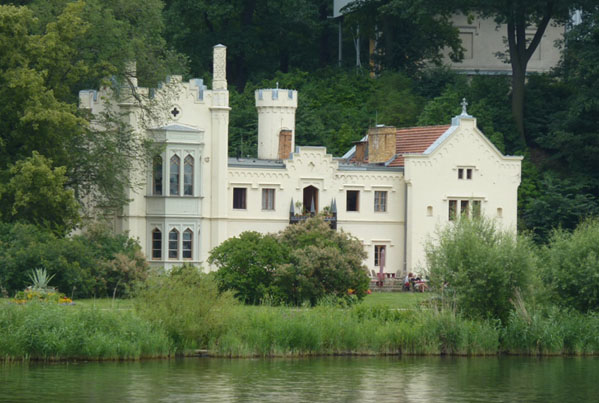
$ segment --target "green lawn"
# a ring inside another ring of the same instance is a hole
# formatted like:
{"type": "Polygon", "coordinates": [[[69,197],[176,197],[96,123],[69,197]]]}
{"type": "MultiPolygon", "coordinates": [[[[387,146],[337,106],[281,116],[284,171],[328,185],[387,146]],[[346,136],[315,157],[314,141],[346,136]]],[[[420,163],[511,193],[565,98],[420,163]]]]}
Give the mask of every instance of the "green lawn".
{"type": "Polygon", "coordinates": [[[91,308],[95,308],[103,310],[133,310],[133,299],[118,299],[105,298],[99,299],[78,299],[74,301],[76,306],[85,308],[87,307],[91,308]]]}
{"type": "Polygon", "coordinates": [[[432,298],[434,294],[427,292],[423,293],[405,292],[376,292],[366,296],[363,302],[366,306],[377,305],[387,305],[391,308],[400,309],[405,309],[414,308],[418,306],[420,302],[432,298]]]}
{"type": "MultiPolygon", "coordinates": [[[[429,293],[396,292],[394,293],[373,293],[365,297],[363,304],[367,306],[378,305],[386,305],[393,309],[408,309],[417,307],[421,301],[431,298],[435,294],[429,293]]],[[[102,310],[115,310],[124,311],[133,309],[133,299],[115,299],[114,301],[110,298],[101,298],[99,299],[75,299],[75,306],[81,308],[96,308],[102,310]]],[[[0,298],[0,303],[8,303],[12,299],[4,298],[0,298]]]]}

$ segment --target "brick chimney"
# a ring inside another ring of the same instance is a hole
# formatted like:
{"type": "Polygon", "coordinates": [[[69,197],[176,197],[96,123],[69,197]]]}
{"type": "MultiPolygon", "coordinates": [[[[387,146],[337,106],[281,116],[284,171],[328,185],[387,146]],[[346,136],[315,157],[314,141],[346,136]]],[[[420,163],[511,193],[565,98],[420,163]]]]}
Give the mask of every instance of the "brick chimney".
{"type": "Polygon", "coordinates": [[[358,142],[354,142],[355,147],[355,154],[354,158],[357,163],[364,163],[368,157],[368,142],[366,141],[356,141],[358,142]]]}
{"type": "Polygon", "coordinates": [[[391,159],[396,154],[396,128],[391,126],[378,125],[370,129],[368,133],[368,163],[384,163],[391,159]]]}

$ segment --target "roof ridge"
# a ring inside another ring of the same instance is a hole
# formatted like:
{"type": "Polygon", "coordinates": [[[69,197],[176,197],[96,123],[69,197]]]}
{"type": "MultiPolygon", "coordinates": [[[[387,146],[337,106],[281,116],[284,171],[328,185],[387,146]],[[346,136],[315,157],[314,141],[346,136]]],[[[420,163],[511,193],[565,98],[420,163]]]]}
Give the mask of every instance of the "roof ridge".
{"type": "Polygon", "coordinates": [[[444,125],[437,125],[417,126],[413,126],[397,128],[397,131],[404,130],[422,129],[439,128],[452,126],[450,124],[446,124],[444,125]]]}

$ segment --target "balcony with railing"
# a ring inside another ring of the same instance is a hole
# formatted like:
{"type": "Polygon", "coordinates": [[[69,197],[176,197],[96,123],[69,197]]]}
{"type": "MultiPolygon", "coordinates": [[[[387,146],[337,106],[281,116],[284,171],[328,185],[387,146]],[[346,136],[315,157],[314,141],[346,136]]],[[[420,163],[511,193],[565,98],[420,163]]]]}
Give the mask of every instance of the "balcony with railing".
{"type": "Polygon", "coordinates": [[[289,224],[296,224],[304,221],[311,217],[313,217],[318,214],[322,216],[325,222],[327,222],[333,231],[337,229],[337,212],[336,201],[333,199],[330,206],[324,207],[321,213],[317,213],[313,199],[309,210],[303,207],[301,201],[294,205],[293,199],[291,199],[289,217],[289,224]]]}

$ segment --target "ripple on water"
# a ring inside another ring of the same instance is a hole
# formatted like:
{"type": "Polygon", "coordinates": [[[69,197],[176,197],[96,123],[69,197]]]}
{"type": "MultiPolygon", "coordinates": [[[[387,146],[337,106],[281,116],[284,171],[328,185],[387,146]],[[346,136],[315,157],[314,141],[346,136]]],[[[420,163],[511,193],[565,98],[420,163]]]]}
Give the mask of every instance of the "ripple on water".
{"type": "Polygon", "coordinates": [[[131,402],[164,401],[190,402],[201,401],[227,402],[248,401],[273,402],[374,402],[389,401],[412,402],[494,402],[517,401],[539,402],[554,401],[597,401],[599,386],[595,379],[599,373],[599,358],[579,358],[481,357],[471,358],[437,357],[327,357],[298,359],[186,359],[115,363],[4,364],[0,366],[0,401],[20,402],[45,401],[77,402],[82,401],[126,401],[131,402]]]}

